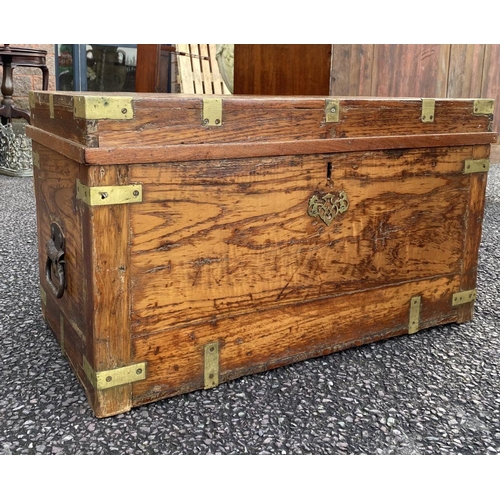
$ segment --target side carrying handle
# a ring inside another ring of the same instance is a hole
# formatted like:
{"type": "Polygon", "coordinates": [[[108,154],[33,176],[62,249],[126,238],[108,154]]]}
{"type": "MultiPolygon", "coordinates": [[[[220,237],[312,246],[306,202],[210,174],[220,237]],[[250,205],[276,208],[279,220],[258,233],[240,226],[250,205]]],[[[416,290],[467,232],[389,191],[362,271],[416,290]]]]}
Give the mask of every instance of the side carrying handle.
{"type": "Polygon", "coordinates": [[[65,239],[62,231],[58,224],[52,222],[51,227],[51,239],[46,243],[47,253],[47,258],[45,268],[45,276],[50,289],[58,299],[62,297],[66,287],[65,264],[64,258],[65,252],[65,239]]]}

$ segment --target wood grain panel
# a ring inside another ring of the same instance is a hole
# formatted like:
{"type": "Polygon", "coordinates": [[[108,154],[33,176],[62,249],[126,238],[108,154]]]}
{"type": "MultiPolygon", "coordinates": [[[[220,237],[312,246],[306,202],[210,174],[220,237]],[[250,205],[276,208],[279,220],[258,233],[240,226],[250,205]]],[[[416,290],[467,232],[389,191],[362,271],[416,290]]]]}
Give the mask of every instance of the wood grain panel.
{"type": "Polygon", "coordinates": [[[434,134],[456,132],[473,132],[488,131],[490,127],[490,118],[486,116],[476,116],[472,115],[473,101],[457,101],[437,100],[436,105],[436,120],[432,123],[421,123],[421,98],[375,99],[350,98],[340,99],[340,123],[326,122],[325,114],[326,98],[306,97],[302,98],[246,97],[228,96],[223,98],[223,123],[221,127],[207,127],[202,125],[202,99],[197,97],[177,98],[173,97],[163,99],[150,97],[138,99],[134,102],[134,120],[101,120],[98,125],[100,147],[129,146],[138,144],[142,146],[240,142],[248,143],[269,140],[301,141],[339,137],[379,136],[382,132],[386,135],[434,134]]]}
{"type": "Polygon", "coordinates": [[[213,143],[209,144],[177,145],[121,148],[117,147],[105,148],[93,148],[85,150],[85,160],[88,165],[131,164],[159,164],[172,161],[197,161],[201,160],[254,158],[272,156],[280,156],[348,152],[356,152],[369,150],[376,151],[390,149],[401,149],[462,146],[480,144],[489,144],[497,141],[497,133],[484,133],[428,134],[413,135],[371,136],[351,138],[347,137],[340,138],[297,141],[242,142],[221,144],[213,143]]]}
{"type": "Polygon", "coordinates": [[[74,136],[70,129],[66,134],[64,124],[71,119],[72,105],[66,94],[58,94],[54,98],[56,112],[67,114],[65,119],[50,119],[48,107],[42,111],[47,115],[38,126],[27,128],[27,133],[40,142],[42,138],[37,136],[51,134],[50,141],[59,141],[57,147],[63,154],[66,148],[69,156],[76,159],[81,153],[80,144],[92,149],[103,148],[124,147],[122,154],[127,154],[127,148],[138,144],[143,148],[156,145],[208,144],[234,142],[250,143],[268,140],[279,141],[302,141],[340,137],[356,137],[379,136],[382,129],[386,135],[404,135],[479,132],[491,129],[491,117],[472,115],[473,101],[436,100],[436,120],[432,123],[421,123],[421,99],[372,99],[352,98],[340,99],[340,119],[338,123],[326,122],[325,114],[326,98],[275,98],[271,97],[251,98],[228,96],[223,99],[223,123],[221,127],[207,127],[202,124],[202,99],[194,96],[181,98],[174,96],[164,97],[148,94],[134,94],[134,120],[83,120],[81,137],[74,136]]]}
{"type": "MultiPolygon", "coordinates": [[[[313,154],[392,149],[400,149],[489,144],[496,142],[497,134],[492,132],[466,133],[453,133],[449,134],[435,133],[428,129],[426,134],[349,137],[292,141],[241,142],[227,143],[161,145],[95,148],[87,148],[39,129],[27,125],[26,129],[28,137],[42,145],[55,148],[58,152],[72,160],[89,165],[122,165],[142,163],[160,163],[172,161],[206,160],[290,155],[295,154],[313,154]]],[[[484,117],[481,124],[486,125],[490,123],[489,118],[484,117]]]]}
{"type": "Polygon", "coordinates": [[[35,166],[33,178],[35,191],[40,282],[43,291],[42,310],[43,316],[53,332],[61,348],[62,353],[66,356],[90,398],[92,398],[93,390],[82,370],[82,359],[92,343],[92,330],[91,321],[87,314],[92,292],[87,279],[85,263],[87,257],[88,247],[85,242],[83,230],[85,215],[74,199],[74,188],[77,176],[85,174],[81,164],[73,161],[55,151],[33,141],[33,151],[39,155],[39,167],[35,166]],[[47,257],[46,243],[51,237],[50,227],[53,222],[57,223],[61,228],[65,237],[65,274],[67,286],[61,298],[57,299],[50,289],[45,277],[45,265],[47,257]]]}
{"type": "Polygon", "coordinates": [[[428,97],[433,98],[446,97],[447,93],[446,87],[450,45],[401,45],[391,45],[381,44],[375,45],[372,87],[371,96],[412,97],[428,97]]]}
{"type": "MultiPolygon", "coordinates": [[[[85,338],[87,330],[84,314],[85,308],[86,289],[81,286],[85,271],[82,265],[84,249],[81,232],[82,222],[82,214],[74,202],[73,193],[79,169],[79,164],[69,160],[60,154],[34,142],[32,149],[38,153],[40,166],[34,168],[34,181],[36,194],[38,247],[39,255],[39,267],[41,279],[41,285],[49,298],[53,295],[48,285],[45,281],[45,265],[47,258],[46,244],[51,238],[51,225],[54,221],[60,226],[65,237],[65,270],[67,278],[67,287],[62,297],[49,303],[63,311],[65,315],[75,323],[75,327],[85,338]]],[[[53,325],[57,331],[59,325],[53,325]]]]}
{"type": "Polygon", "coordinates": [[[379,136],[382,129],[386,135],[394,135],[403,133],[408,135],[420,133],[435,134],[446,131],[450,133],[458,133],[468,131],[489,131],[491,127],[491,117],[473,115],[473,100],[454,101],[445,99],[435,99],[435,118],[433,123],[423,123],[421,119],[422,111],[422,99],[409,99],[405,101],[404,114],[400,108],[402,102],[398,99],[384,100],[372,99],[366,101],[366,105],[359,106],[356,100],[345,99],[341,101],[341,121],[335,129],[336,137],[373,136],[379,136]]]}
{"type": "Polygon", "coordinates": [[[162,44],[137,44],[137,61],[135,87],[135,92],[169,92],[169,86],[171,54],[175,51],[175,47],[162,44]]]}
{"type": "Polygon", "coordinates": [[[26,134],[31,140],[36,142],[39,144],[56,151],[60,154],[78,163],[85,163],[85,148],[81,145],[70,140],[65,139],[39,128],[28,125],[26,125],[26,134]]]}
{"type": "Polygon", "coordinates": [[[269,309],[252,314],[234,315],[224,318],[218,318],[195,327],[189,325],[148,337],[135,338],[133,342],[135,359],[139,361],[148,360],[148,380],[134,384],[134,404],[140,404],[198,389],[203,388],[203,348],[208,342],[218,341],[220,356],[220,381],[224,382],[242,376],[267,370],[311,357],[324,355],[354,346],[403,333],[408,330],[410,297],[417,295],[422,297],[422,308],[420,322],[422,328],[455,320],[457,312],[450,307],[450,297],[459,285],[459,276],[453,275],[391,286],[382,286],[373,290],[269,309]]]}
{"type": "Polygon", "coordinates": [[[334,96],[368,96],[372,95],[371,93],[374,50],[374,45],[364,45],[356,44],[352,45],[344,44],[334,44],[332,50],[331,77],[331,83],[330,94],[334,96]]]}
{"type": "Polygon", "coordinates": [[[136,92],[157,92],[157,77],[160,66],[160,57],[161,45],[157,44],[137,44],[137,60],[136,73],[135,88],[136,92]]]}
{"type": "Polygon", "coordinates": [[[48,92],[35,92],[34,96],[34,106],[31,110],[31,125],[36,128],[52,134],[85,146],[94,147],[98,144],[96,134],[95,121],[74,118],[73,93],[56,93],[48,92]],[[50,98],[51,94],[53,105],[53,116],[51,116],[50,98]]]}
{"type": "MultiPolygon", "coordinates": [[[[340,45],[333,45],[331,94],[345,96],[400,97],[404,96],[461,98],[474,97],[500,99],[500,45],[490,44],[457,44],[425,45],[412,44],[404,45],[340,45]]],[[[492,131],[500,131],[500,113],[494,113],[492,131]]]]}
{"type": "Polygon", "coordinates": [[[477,98],[481,97],[482,88],[484,57],[485,59],[485,46],[477,44],[456,44],[451,45],[448,78],[448,86],[447,97],[454,98],[466,98],[468,97],[477,98]]]}
{"type": "Polygon", "coordinates": [[[330,74],[331,44],[234,44],[234,94],[266,95],[328,95],[330,86],[330,74]]]}
{"type": "Polygon", "coordinates": [[[276,99],[247,99],[224,95],[222,107],[223,111],[223,125],[219,127],[207,127],[203,125],[202,114],[203,98],[191,96],[182,98],[137,100],[134,104],[134,119],[132,123],[125,123],[118,121],[104,121],[99,123],[100,147],[131,144],[139,142],[143,145],[224,142],[235,140],[256,141],[264,137],[277,139],[288,137],[296,140],[311,137],[325,137],[330,127],[324,125],[324,111],[325,101],[320,99],[294,99],[283,101],[276,99]],[[252,123],[252,133],[248,134],[248,127],[252,123]]]}
{"type": "MultiPolygon", "coordinates": [[[[500,45],[495,45],[489,44],[485,46],[485,55],[482,76],[482,84],[481,97],[488,98],[492,98],[496,100],[492,128],[496,132],[500,132],[500,49],[500,45]]],[[[500,148],[498,145],[495,150],[497,161],[500,161],[500,148]]]]}
{"type": "Polygon", "coordinates": [[[132,335],[146,335],[184,322],[205,320],[213,315],[238,314],[252,308],[306,300],[323,295],[339,294],[381,285],[460,271],[462,258],[463,208],[468,196],[468,181],[462,173],[464,158],[471,154],[471,147],[452,152],[421,150],[392,154],[381,152],[310,158],[290,157],[210,163],[172,164],[150,173],[149,169],[130,167],[133,181],[144,183],[144,203],[131,207],[132,247],[132,335]],[[323,193],[347,191],[350,202],[349,211],[328,228],[321,222],[307,216],[307,202],[314,193],[323,193]],[[332,164],[331,181],[326,180],[328,162],[332,164]]]}

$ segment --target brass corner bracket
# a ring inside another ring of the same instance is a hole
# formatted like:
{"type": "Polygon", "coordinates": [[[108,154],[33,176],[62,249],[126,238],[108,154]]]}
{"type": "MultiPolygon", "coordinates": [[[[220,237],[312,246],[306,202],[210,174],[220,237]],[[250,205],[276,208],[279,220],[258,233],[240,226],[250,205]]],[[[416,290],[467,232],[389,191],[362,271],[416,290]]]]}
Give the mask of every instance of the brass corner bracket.
{"type": "Polygon", "coordinates": [[[118,368],[96,372],[84,356],[83,359],[83,369],[93,387],[98,390],[102,390],[135,382],[146,379],[146,362],[142,362],[118,368]]]}
{"type": "Polygon", "coordinates": [[[469,290],[455,293],[452,297],[452,306],[457,306],[468,303],[473,302],[476,298],[477,294],[477,290],[476,289],[473,289],[469,290]]]}
{"type": "Polygon", "coordinates": [[[128,120],[133,118],[134,114],[132,104],[132,97],[118,96],[104,96],[83,95],[79,96],[75,96],[73,102],[73,110],[75,118],[82,118],[88,120],[106,119],[121,120],[128,120]]]}
{"type": "Polygon", "coordinates": [[[490,168],[490,160],[486,158],[487,159],[469,160],[465,160],[464,168],[463,173],[468,174],[483,172],[488,172],[490,168]]]}
{"type": "Polygon", "coordinates": [[[486,115],[493,114],[494,110],[494,104],[496,102],[492,99],[475,99],[474,102],[473,111],[475,115],[486,115]]]}
{"type": "Polygon", "coordinates": [[[142,185],[139,184],[108,186],[102,186],[90,187],[83,184],[77,178],[76,185],[76,198],[83,201],[86,204],[90,206],[98,206],[137,203],[142,202],[142,185]]]}

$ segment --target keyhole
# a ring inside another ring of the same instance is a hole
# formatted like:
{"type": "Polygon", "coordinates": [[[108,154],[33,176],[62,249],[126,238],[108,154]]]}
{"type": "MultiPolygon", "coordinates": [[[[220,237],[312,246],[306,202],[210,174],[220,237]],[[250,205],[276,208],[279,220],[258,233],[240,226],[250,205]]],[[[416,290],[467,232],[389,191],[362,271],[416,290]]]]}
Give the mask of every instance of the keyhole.
{"type": "Polygon", "coordinates": [[[331,179],[332,169],[332,163],[330,162],[327,163],[327,167],[326,176],[328,181],[332,180],[331,179]]]}

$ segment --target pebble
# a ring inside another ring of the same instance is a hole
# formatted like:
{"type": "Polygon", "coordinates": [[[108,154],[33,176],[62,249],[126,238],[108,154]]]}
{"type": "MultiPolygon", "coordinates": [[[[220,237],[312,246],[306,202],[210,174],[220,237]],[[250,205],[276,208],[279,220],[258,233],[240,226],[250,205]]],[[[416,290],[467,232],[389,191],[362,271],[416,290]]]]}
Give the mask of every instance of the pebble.
{"type": "Polygon", "coordinates": [[[483,231],[478,270],[478,294],[473,321],[465,324],[450,324],[421,331],[415,335],[398,337],[236,380],[207,391],[198,391],[137,408],[116,417],[97,419],[92,415],[84,394],[41,315],[38,279],[36,223],[32,179],[0,176],[0,274],[4,279],[0,280],[0,365],[3,369],[0,390],[0,454],[130,455],[165,454],[331,454],[498,454],[500,450],[500,360],[500,270],[500,168],[490,168],[483,231]],[[12,226],[24,242],[12,237],[12,226]]]}

